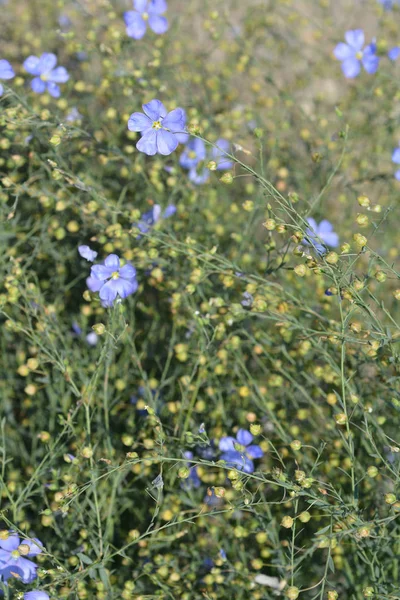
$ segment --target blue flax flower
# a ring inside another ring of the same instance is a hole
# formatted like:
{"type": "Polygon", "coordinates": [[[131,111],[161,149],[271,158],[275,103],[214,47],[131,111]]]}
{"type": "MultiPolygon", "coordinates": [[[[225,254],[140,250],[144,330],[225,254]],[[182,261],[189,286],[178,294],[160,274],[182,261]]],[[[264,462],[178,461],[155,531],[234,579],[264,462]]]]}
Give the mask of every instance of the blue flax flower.
{"type": "Polygon", "coordinates": [[[230,437],[222,437],[219,443],[219,448],[223,453],[220,458],[228,463],[228,465],[234,467],[247,473],[252,473],[254,469],[253,459],[260,458],[263,456],[263,452],[259,445],[250,445],[253,440],[253,435],[249,432],[243,429],[239,429],[236,438],[230,437]]]}
{"type": "Polygon", "coordinates": [[[187,144],[180,158],[180,165],[189,171],[189,178],[192,183],[199,185],[204,183],[209,179],[210,171],[205,165],[206,160],[216,162],[216,170],[224,170],[232,168],[233,164],[226,155],[229,150],[230,146],[228,141],[221,138],[216,141],[215,147],[212,147],[211,152],[207,153],[205,142],[198,138],[191,138],[187,144]]]}
{"type": "Polygon", "coordinates": [[[136,270],[132,265],[128,264],[121,267],[119,256],[112,254],[105,259],[104,265],[95,265],[91,267],[91,275],[86,281],[90,291],[95,292],[99,291],[99,296],[105,307],[111,307],[117,297],[124,298],[136,292],[138,288],[138,283],[136,279],[136,270]]]}
{"type": "Polygon", "coordinates": [[[78,247],[78,251],[81,257],[86,259],[89,262],[94,262],[95,258],[97,257],[98,253],[90,248],[89,246],[85,245],[81,245],[78,247]]]}
{"type": "Polygon", "coordinates": [[[38,590],[33,590],[35,591],[31,591],[24,594],[23,600],[50,600],[50,596],[45,592],[38,590]]]}
{"type": "MultiPolygon", "coordinates": [[[[190,470],[189,477],[185,480],[182,481],[182,488],[188,490],[193,488],[197,488],[201,486],[201,481],[197,470],[197,466],[192,464],[191,462],[188,462],[187,465],[190,470]]],[[[187,460],[192,460],[194,456],[192,451],[184,451],[184,458],[189,459],[187,460]]]]}
{"type": "Polygon", "coordinates": [[[137,226],[141,233],[147,233],[151,228],[155,224],[162,219],[168,218],[176,213],[176,207],[173,205],[168,205],[164,212],[162,212],[161,205],[155,204],[150,210],[142,214],[136,226],[137,226]]]}
{"type": "MultiPolygon", "coordinates": [[[[0,80],[7,80],[12,79],[15,75],[14,71],[10,63],[6,60],[2,59],[1,61],[0,59],[0,80]]],[[[4,89],[1,83],[0,85],[0,96],[2,96],[4,89]]]]}
{"type": "Polygon", "coordinates": [[[395,5],[400,5],[400,0],[378,0],[378,3],[382,4],[385,9],[388,10],[392,9],[395,5]]]}
{"type": "Polygon", "coordinates": [[[346,78],[356,78],[360,73],[362,65],[367,73],[372,74],[377,71],[379,64],[379,58],[376,54],[376,46],[374,42],[364,47],[365,39],[363,30],[358,29],[345,32],[345,37],[346,43],[341,42],[335,47],[334,52],[335,57],[342,62],[341,68],[346,78]]]}
{"type": "Polygon", "coordinates": [[[319,225],[311,216],[307,221],[311,227],[306,229],[306,237],[303,241],[304,244],[309,245],[313,245],[320,254],[327,252],[325,246],[333,247],[334,248],[338,246],[339,242],[339,237],[333,230],[333,226],[328,220],[322,220],[319,225]]]}
{"type": "MultiPolygon", "coordinates": [[[[392,156],[392,162],[396,164],[400,164],[400,147],[398,147],[393,151],[392,156]]],[[[398,169],[395,173],[395,178],[400,181],[400,169],[398,169]]]]}
{"type": "Polygon", "coordinates": [[[185,111],[181,108],[177,108],[168,113],[161,100],[154,99],[142,106],[144,113],[135,112],[130,117],[128,123],[128,129],[131,131],[140,132],[142,136],[135,146],[140,151],[151,156],[157,153],[164,155],[169,155],[177,148],[179,141],[175,133],[184,133],[186,118],[185,111]]]}
{"type": "Polygon", "coordinates": [[[168,29],[168,22],[166,18],[161,15],[167,11],[167,2],[164,0],[133,0],[134,10],[125,12],[124,17],[127,35],[132,38],[137,40],[142,39],[146,32],[148,23],[151,30],[157,34],[164,34],[168,29]]]}
{"type": "Polygon", "coordinates": [[[42,543],[36,538],[21,541],[20,537],[12,531],[0,531],[0,580],[4,582],[13,577],[16,578],[26,584],[31,583],[37,576],[37,565],[25,556],[32,557],[42,553],[42,543]]]}
{"type": "Polygon", "coordinates": [[[390,60],[395,61],[400,55],[400,48],[399,46],[395,46],[397,47],[394,47],[390,50],[389,50],[387,55],[390,60]]]}
{"type": "Polygon", "coordinates": [[[59,98],[61,93],[59,85],[68,81],[69,75],[66,69],[60,66],[56,67],[57,63],[57,57],[51,53],[43,53],[40,57],[34,56],[30,56],[24,61],[23,66],[27,72],[35,76],[31,83],[31,87],[34,92],[40,94],[47,90],[53,98],[59,98]]]}

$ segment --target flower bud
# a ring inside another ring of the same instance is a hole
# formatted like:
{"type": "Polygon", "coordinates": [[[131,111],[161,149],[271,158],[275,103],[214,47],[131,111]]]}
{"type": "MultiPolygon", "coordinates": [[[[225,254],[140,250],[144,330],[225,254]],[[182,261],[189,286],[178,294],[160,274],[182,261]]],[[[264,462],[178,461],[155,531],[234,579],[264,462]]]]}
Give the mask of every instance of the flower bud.
{"type": "Polygon", "coordinates": [[[189,477],[190,473],[190,469],[186,466],[179,468],[178,473],[179,478],[183,479],[187,479],[189,477]]]}
{"type": "Polygon", "coordinates": [[[92,457],[93,456],[93,452],[92,448],[88,447],[84,447],[81,453],[84,458],[88,458],[88,459],[92,457]]]}
{"type": "Polygon", "coordinates": [[[367,215],[362,214],[358,214],[356,218],[356,223],[361,227],[367,227],[369,224],[369,219],[367,215]]]}
{"type": "Polygon", "coordinates": [[[327,600],[337,600],[338,598],[338,594],[335,590],[331,590],[327,592],[327,600]]]}
{"type": "Polygon", "coordinates": [[[105,333],[106,329],[105,325],[103,323],[99,323],[92,326],[93,331],[98,335],[102,335],[105,333]]]}
{"type": "Polygon", "coordinates": [[[335,415],[335,420],[338,425],[342,425],[346,424],[347,420],[347,418],[346,414],[342,413],[339,413],[335,415]]]}
{"type": "Polygon", "coordinates": [[[366,246],[367,242],[368,241],[366,237],[358,233],[357,233],[353,235],[353,238],[355,242],[358,246],[362,248],[362,247],[366,246]]]}
{"type": "Polygon", "coordinates": [[[282,527],[290,529],[293,525],[294,521],[292,517],[288,516],[284,516],[282,519],[281,524],[282,527]]]}
{"type": "Polygon", "coordinates": [[[293,440],[290,445],[293,450],[296,451],[300,450],[302,446],[301,442],[298,440],[293,440]]]}
{"type": "Polygon", "coordinates": [[[395,503],[397,499],[395,494],[391,493],[387,493],[386,495],[385,493],[385,502],[388,504],[393,504],[395,503]]]}
{"type": "Polygon", "coordinates": [[[275,229],[276,227],[276,222],[274,219],[270,218],[263,223],[263,225],[267,230],[271,231],[275,229]]]}
{"type": "Polygon", "coordinates": [[[370,201],[368,197],[364,195],[360,195],[357,199],[359,205],[365,208],[368,208],[370,205],[370,201]]]}
{"type": "Polygon", "coordinates": [[[339,257],[337,253],[332,251],[327,254],[325,258],[325,259],[327,263],[333,265],[338,263],[339,257]]]}
{"type": "Polygon", "coordinates": [[[350,252],[351,248],[350,244],[349,243],[345,243],[343,244],[342,244],[340,249],[342,254],[346,254],[350,252]]]}
{"type": "Polygon", "coordinates": [[[387,277],[385,272],[381,271],[377,271],[374,275],[375,279],[379,282],[381,283],[385,281],[387,277]]]}
{"type": "Polygon", "coordinates": [[[303,523],[305,523],[309,522],[311,518],[311,514],[307,511],[303,511],[299,516],[299,520],[303,523]]]}
{"type": "Polygon", "coordinates": [[[286,591],[286,595],[289,600],[296,600],[298,597],[300,592],[299,588],[298,588],[294,586],[290,586],[286,591]]]}
{"type": "Polygon", "coordinates": [[[365,598],[369,598],[373,596],[374,594],[374,588],[370,586],[363,588],[363,594],[365,598]]]}
{"type": "Polygon", "coordinates": [[[306,273],[306,266],[303,264],[301,264],[294,267],[294,271],[299,277],[303,277],[306,273]]]}
{"type": "Polygon", "coordinates": [[[252,435],[256,436],[260,434],[262,430],[262,428],[260,424],[251,424],[250,427],[250,431],[252,435]]]}
{"type": "Polygon", "coordinates": [[[400,300],[400,289],[396,289],[395,291],[394,289],[393,295],[396,300],[400,300]]]}
{"type": "Polygon", "coordinates": [[[225,184],[229,185],[233,183],[233,177],[231,173],[225,173],[220,179],[221,182],[225,184]]]}

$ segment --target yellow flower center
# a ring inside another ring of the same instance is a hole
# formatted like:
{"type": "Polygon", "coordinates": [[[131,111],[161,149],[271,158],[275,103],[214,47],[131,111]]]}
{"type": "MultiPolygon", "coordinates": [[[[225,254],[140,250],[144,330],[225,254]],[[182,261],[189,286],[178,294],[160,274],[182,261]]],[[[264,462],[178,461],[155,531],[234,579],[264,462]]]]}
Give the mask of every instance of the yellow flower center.
{"type": "Polygon", "coordinates": [[[11,552],[11,556],[15,559],[17,559],[21,556],[18,550],[15,550],[11,552]]]}
{"type": "Polygon", "coordinates": [[[114,281],[115,280],[119,279],[120,276],[118,271],[116,271],[112,273],[111,277],[114,281]]]}
{"type": "Polygon", "coordinates": [[[162,126],[161,121],[154,121],[152,125],[152,128],[158,130],[162,128],[162,126]]]}
{"type": "Polygon", "coordinates": [[[196,157],[196,152],[192,150],[193,151],[189,151],[188,155],[190,159],[195,159],[196,157]]]}
{"type": "Polygon", "coordinates": [[[234,446],[235,450],[243,454],[245,453],[246,448],[245,446],[238,443],[235,443],[234,446]]]}
{"type": "Polygon", "coordinates": [[[149,14],[147,12],[143,12],[145,13],[141,13],[143,14],[141,15],[143,20],[146,21],[149,19],[149,14]]]}
{"type": "Polygon", "coordinates": [[[48,81],[48,75],[49,74],[45,73],[40,75],[40,79],[45,82],[48,81]]]}
{"type": "Polygon", "coordinates": [[[30,550],[30,548],[28,544],[25,544],[23,543],[19,545],[17,550],[21,554],[19,555],[25,556],[29,554],[30,550]]]}
{"type": "Polygon", "coordinates": [[[363,55],[362,51],[360,51],[356,53],[356,58],[359,60],[361,60],[363,56],[363,55]]]}
{"type": "Polygon", "coordinates": [[[7,540],[9,537],[9,532],[7,530],[3,530],[1,531],[0,532],[0,540],[7,540]]]}

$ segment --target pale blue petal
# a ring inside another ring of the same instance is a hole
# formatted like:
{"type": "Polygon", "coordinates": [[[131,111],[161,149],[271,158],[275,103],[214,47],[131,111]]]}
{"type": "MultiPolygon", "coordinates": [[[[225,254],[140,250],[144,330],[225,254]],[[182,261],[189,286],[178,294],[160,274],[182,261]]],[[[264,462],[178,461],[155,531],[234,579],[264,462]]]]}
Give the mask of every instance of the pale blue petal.
{"type": "Polygon", "coordinates": [[[31,591],[24,594],[24,600],[50,600],[50,596],[45,592],[37,590],[33,590],[35,591],[31,591]]]}
{"type": "Polygon", "coordinates": [[[86,245],[82,245],[78,247],[78,251],[81,257],[82,257],[87,260],[87,261],[92,262],[94,261],[98,254],[96,251],[92,250],[89,246],[86,245]]]}
{"type": "Polygon", "coordinates": [[[369,52],[365,52],[362,59],[362,63],[366,72],[370,74],[374,74],[378,70],[379,64],[379,57],[374,54],[369,52]]]}
{"type": "Polygon", "coordinates": [[[100,279],[97,278],[93,276],[89,276],[86,280],[86,284],[88,288],[91,292],[98,292],[104,284],[104,280],[100,279]]]}
{"type": "Polygon", "coordinates": [[[108,266],[100,265],[94,265],[91,269],[91,276],[102,281],[104,281],[112,276],[112,273],[116,270],[113,268],[108,266]]]}
{"type": "Polygon", "coordinates": [[[39,78],[41,77],[35,77],[31,82],[31,87],[34,92],[39,94],[44,92],[46,88],[46,84],[39,78]]]}
{"type": "Polygon", "coordinates": [[[177,210],[176,206],[172,205],[168,205],[163,214],[163,218],[168,218],[174,215],[175,214],[177,210]]]}
{"type": "Polygon", "coordinates": [[[151,119],[144,114],[143,113],[135,112],[130,117],[128,121],[128,129],[131,131],[140,132],[145,130],[151,128],[152,123],[151,119]]]}
{"type": "Polygon", "coordinates": [[[234,451],[234,444],[236,443],[236,439],[230,436],[225,436],[227,437],[222,437],[219,442],[219,449],[222,451],[226,452],[230,451],[234,451]]]}
{"type": "Polygon", "coordinates": [[[327,220],[325,219],[321,221],[318,227],[318,234],[320,235],[325,233],[329,233],[333,231],[333,225],[327,220]]]}
{"type": "Polygon", "coordinates": [[[36,56],[31,55],[24,61],[23,66],[27,72],[33,75],[39,75],[40,71],[38,70],[38,66],[40,62],[40,59],[36,56]]]}
{"type": "Polygon", "coordinates": [[[139,151],[151,156],[157,154],[157,139],[156,130],[152,129],[148,129],[144,134],[141,139],[137,142],[136,147],[139,151]]]}
{"type": "Polygon", "coordinates": [[[3,95],[4,89],[3,85],[1,83],[0,85],[0,97],[3,95]]]}
{"type": "Polygon", "coordinates": [[[47,87],[48,91],[52,97],[57,98],[59,98],[61,94],[60,87],[55,83],[50,81],[47,83],[47,87]]]}
{"type": "Polygon", "coordinates": [[[142,105],[142,108],[145,114],[150,118],[152,122],[160,120],[160,118],[164,118],[167,114],[167,110],[161,101],[156,99],[152,99],[149,103],[142,105]]]}
{"type": "Polygon", "coordinates": [[[17,549],[20,544],[20,539],[18,535],[14,533],[10,533],[9,537],[5,540],[0,540],[0,548],[1,548],[10,552],[11,552],[17,549]]]}
{"type": "Polygon", "coordinates": [[[167,10],[167,4],[166,0],[150,0],[148,8],[148,13],[151,14],[157,14],[159,15],[165,13],[167,10]]]}
{"type": "Polygon", "coordinates": [[[48,75],[47,78],[48,81],[56,83],[64,83],[68,81],[69,79],[69,75],[67,71],[64,67],[60,66],[51,71],[48,75]]]}
{"type": "Polygon", "coordinates": [[[322,233],[321,232],[320,237],[325,244],[330,247],[337,247],[339,244],[339,235],[334,232],[330,232],[332,233],[322,233]]]}
{"type": "Polygon", "coordinates": [[[100,290],[99,295],[100,299],[104,301],[109,306],[111,306],[117,295],[117,288],[116,284],[118,280],[110,280],[104,284],[100,290]]]}
{"type": "Polygon", "coordinates": [[[178,141],[174,135],[174,134],[168,131],[162,129],[157,131],[157,137],[156,135],[157,145],[157,151],[162,155],[169,155],[176,149],[178,145],[178,141]]]}
{"type": "Polygon", "coordinates": [[[183,132],[185,126],[186,118],[185,111],[179,107],[169,112],[163,120],[162,123],[163,128],[168,129],[173,132],[183,132]]]}
{"type": "Polygon", "coordinates": [[[397,170],[395,173],[395,177],[399,182],[400,180],[400,170],[397,170]]]}
{"type": "Polygon", "coordinates": [[[349,58],[342,62],[341,66],[343,74],[344,74],[346,78],[354,78],[358,76],[361,70],[360,63],[361,65],[360,61],[355,58],[349,58]]]}
{"type": "Polygon", "coordinates": [[[392,161],[396,164],[400,164],[400,147],[399,147],[395,149],[392,154],[392,161]]]}
{"type": "Polygon", "coordinates": [[[155,14],[151,14],[148,21],[149,23],[150,28],[152,29],[154,33],[159,34],[163,34],[167,31],[169,26],[166,18],[162,16],[155,14]]]}
{"type": "Polygon", "coordinates": [[[255,445],[251,445],[246,448],[246,454],[251,456],[253,458],[259,458],[263,457],[264,453],[260,447],[261,446],[255,445]]]}
{"type": "Polygon", "coordinates": [[[348,45],[355,49],[356,51],[360,51],[364,45],[365,39],[364,32],[360,28],[355,30],[350,30],[345,33],[345,39],[348,45]]]}
{"type": "Polygon", "coordinates": [[[15,75],[15,73],[10,63],[6,60],[0,60],[0,79],[7,80],[12,79],[15,75]]]}
{"type": "Polygon", "coordinates": [[[104,263],[107,268],[111,268],[115,271],[119,270],[120,264],[120,260],[118,256],[114,254],[110,254],[105,260],[104,263]]]}
{"type": "Polygon", "coordinates": [[[130,18],[130,22],[126,29],[127,35],[132,38],[138,40],[142,39],[146,32],[147,27],[146,23],[143,19],[139,13],[133,12],[130,18]]]}
{"type": "Polygon", "coordinates": [[[37,67],[39,74],[44,74],[48,73],[53,70],[57,63],[57,58],[55,54],[51,53],[43,53],[40,58],[37,67]]]}
{"type": "Polygon", "coordinates": [[[339,60],[342,61],[346,59],[351,58],[355,56],[356,51],[347,44],[346,44],[342,42],[338,44],[337,45],[333,52],[334,56],[339,60]]]}
{"type": "Polygon", "coordinates": [[[22,540],[21,544],[25,544],[29,546],[30,550],[28,554],[28,556],[35,556],[41,553],[43,553],[42,552],[44,548],[42,542],[37,538],[34,538],[30,539],[22,540]]]}
{"type": "Polygon", "coordinates": [[[136,270],[132,265],[128,264],[125,264],[119,271],[120,277],[121,277],[128,280],[136,277],[136,270]]]}
{"type": "MultiPolygon", "coordinates": [[[[136,279],[130,280],[121,278],[114,281],[115,286],[114,286],[118,294],[121,298],[125,298],[132,294],[136,292],[138,288],[138,283],[136,279]]],[[[101,298],[101,291],[100,296],[101,298]]]]}
{"type": "Polygon", "coordinates": [[[395,61],[400,55],[400,47],[393,47],[388,53],[388,58],[393,61],[395,61]]]}
{"type": "Polygon", "coordinates": [[[137,11],[140,13],[146,12],[145,11],[147,6],[148,0],[133,0],[133,5],[136,11],[137,11]]]}

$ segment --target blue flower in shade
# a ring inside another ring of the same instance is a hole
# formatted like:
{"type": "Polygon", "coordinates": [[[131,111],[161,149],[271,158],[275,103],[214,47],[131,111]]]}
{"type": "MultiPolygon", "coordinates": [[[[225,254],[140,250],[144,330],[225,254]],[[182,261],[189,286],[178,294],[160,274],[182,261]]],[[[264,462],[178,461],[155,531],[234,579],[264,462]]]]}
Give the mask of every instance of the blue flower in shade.
{"type": "Polygon", "coordinates": [[[157,153],[164,155],[169,155],[177,148],[179,141],[175,133],[184,133],[186,118],[185,111],[181,108],[177,108],[168,113],[165,107],[161,101],[155,99],[142,106],[144,113],[135,112],[130,117],[128,123],[128,129],[131,131],[140,132],[142,136],[135,146],[138,150],[148,155],[154,155],[157,153]]]}
{"type": "Polygon", "coordinates": [[[304,244],[311,245],[311,243],[320,254],[324,254],[326,251],[325,245],[334,248],[338,246],[339,242],[339,237],[333,230],[333,226],[328,220],[322,220],[319,225],[311,216],[307,221],[311,227],[306,229],[306,237],[303,241],[304,244]]]}
{"type": "Polygon", "coordinates": [[[390,50],[389,51],[387,55],[390,60],[395,61],[400,55],[400,48],[399,46],[395,46],[397,47],[394,47],[390,50]]]}
{"type": "MultiPolygon", "coordinates": [[[[0,59],[0,80],[7,80],[12,79],[15,75],[14,71],[10,63],[6,60],[2,59],[1,61],[0,59]]],[[[2,96],[4,91],[2,84],[0,84],[0,96],[2,96]]]]}
{"type": "MultiPolygon", "coordinates": [[[[189,477],[185,480],[182,481],[182,487],[185,489],[197,488],[201,486],[201,482],[200,478],[198,474],[197,467],[196,465],[192,466],[192,463],[188,462],[187,465],[189,467],[190,471],[189,477]]],[[[187,450],[184,454],[184,458],[190,460],[194,458],[193,452],[187,450]]]]}
{"type": "MultiPolygon", "coordinates": [[[[392,156],[392,162],[396,164],[400,164],[400,147],[398,147],[393,151],[392,156]]],[[[395,173],[395,178],[400,181],[400,169],[398,169],[395,173]]]]}
{"type": "Polygon", "coordinates": [[[345,32],[345,37],[346,43],[341,42],[335,47],[334,52],[335,57],[342,62],[341,68],[346,78],[356,78],[360,73],[362,65],[367,73],[372,74],[377,71],[379,64],[379,58],[376,54],[376,47],[375,43],[371,43],[364,48],[365,38],[363,30],[359,29],[345,32]]]}
{"type": "Polygon", "coordinates": [[[147,233],[151,228],[155,224],[162,219],[168,218],[176,213],[176,207],[173,205],[168,205],[164,212],[162,212],[161,205],[155,204],[150,210],[142,214],[139,221],[136,225],[141,233],[147,233]]]}
{"type": "Polygon", "coordinates": [[[167,11],[167,2],[164,0],[133,0],[134,10],[125,12],[124,17],[127,35],[132,38],[138,40],[142,39],[146,32],[147,28],[147,23],[152,31],[157,34],[164,34],[168,29],[168,22],[166,18],[161,15],[167,11]]]}
{"type": "Polygon", "coordinates": [[[43,53],[40,57],[34,56],[30,56],[24,61],[23,65],[26,71],[35,76],[31,83],[31,87],[34,92],[40,94],[47,90],[53,98],[59,98],[61,93],[59,85],[68,81],[69,75],[66,69],[60,66],[56,68],[57,58],[53,53],[43,53]]]}
{"type": "Polygon", "coordinates": [[[191,138],[187,144],[180,158],[180,165],[184,168],[189,170],[189,180],[196,185],[200,185],[206,182],[209,178],[210,172],[208,168],[204,166],[205,161],[215,161],[217,170],[225,170],[231,168],[233,164],[226,155],[229,150],[230,146],[228,141],[221,138],[217,140],[215,146],[208,155],[206,146],[204,141],[198,138],[191,138]]]}
{"type": "Polygon", "coordinates": [[[78,251],[81,257],[86,259],[89,262],[94,262],[94,261],[98,254],[97,252],[92,250],[89,246],[85,245],[82,245],[78,247],[78,251]]]}
{"type": "Polygon", "coordinates": [[[0,534],[0,580],[5,582],[14,577],[26,584],[31,583],[37,576],[37,565],[25,556],[32,557],[42,553],[42,543],[36,538],[21,541],[20,537],[12,531],[2,531],[0,534]]]}
{"type": "MultiPolygon", "coordinates": [[[[85,336],[86,342],[91,346],[96,346],[98,342],[98,335],[93,331],[91,332],[85,336]]],[[[81,337],[83,334],[82,330],[76,322],[73,322],[72,327],[72,328],[74,332],[77,336],[81,337]]]]}
{"type": "Polygon", "coordinates": [[[222,437],[219,443],[219,449],[224,453],[220,456],[228,465],[234,467],[247,473],[252,473],[254,470],[254,465],[252,459],[261,458],[264,454],[259,445],[250,445],[253,440],[253,435],[249,432],[243,429],[239,429],[236,438],[230,437],[222,437]]]}
{"type": "Polygon", "coordinates": [[[138,287],[138,283],[136,279],[136,270],[132,265],[128,264],[121,267],[119,256],[112,254],[105,259],[104,265],[95,265],[91,267],[91,276],[86,280],[89,290],[93,292],[99,292],[99,296],[105,307],[111,307],[118,296],[123,299],[137,291],[138,287]]]}
{"type": "Polygon", "coordinates": [[[50,600],[50,596],[45,592],[37,590],[36,590],[28,592],[23,595],[23,600],[50,600]]]}

